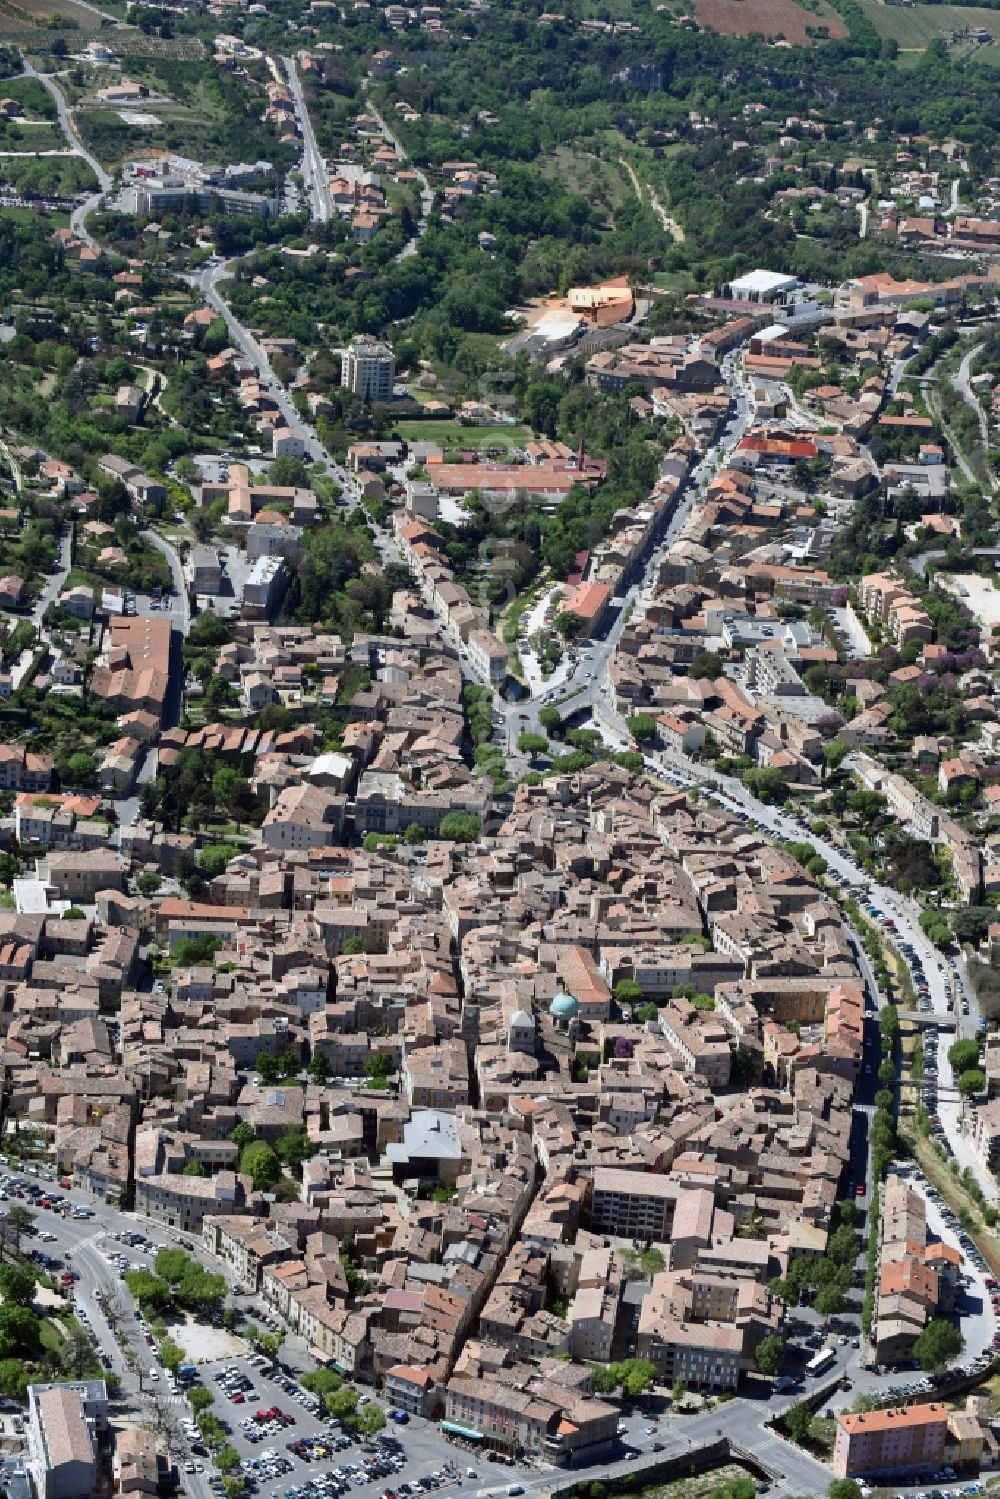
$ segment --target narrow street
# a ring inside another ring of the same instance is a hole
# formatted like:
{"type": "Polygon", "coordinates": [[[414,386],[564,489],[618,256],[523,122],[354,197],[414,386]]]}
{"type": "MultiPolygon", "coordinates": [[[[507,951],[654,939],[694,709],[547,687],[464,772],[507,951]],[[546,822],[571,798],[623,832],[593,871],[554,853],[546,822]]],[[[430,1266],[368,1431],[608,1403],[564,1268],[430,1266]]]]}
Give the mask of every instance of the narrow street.
{"type": "Polygon", "coordinates": [[[390,130],[384,117],[371,99],[368,92],[368,79],[363,81],[367,110],[375,118],[386,141],[396,151],[401,163],[408,163],[409,168],[418,179],[420,186],[420,215],[416,230],[396,257],[399,262],[416,253],[418,241],[426,231],[433,202],[433,194],[426,176],[422,170],[414,165],[398,137],[390,130]]]}

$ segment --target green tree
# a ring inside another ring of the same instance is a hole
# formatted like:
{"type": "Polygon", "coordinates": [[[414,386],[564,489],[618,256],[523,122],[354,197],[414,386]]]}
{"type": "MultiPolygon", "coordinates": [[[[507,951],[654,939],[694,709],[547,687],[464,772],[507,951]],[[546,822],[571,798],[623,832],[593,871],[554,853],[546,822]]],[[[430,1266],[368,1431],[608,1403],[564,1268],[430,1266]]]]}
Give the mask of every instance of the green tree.
{"type": "Polygon", "coordinates": [[[944,1319],[934,1319],[924,1329],[915,1342],[913,1352],[922,1369],[930,1373],[936,1373],[946,1366],[948,1362],[960,1354],[965,1345],[961,1332],[944,1319]]]}
{"type": "Polygon", "coordinates": [[[803,1401],[790,1407],[785,1415],[783,1424],[786,1432],[791,1439],[799,1445],[804,1445],[808,1440],[813,1422],[813,1413],[809,1405],[803,1401]]]}
{"type": "Polygon", "coordinates": [[[315,1153],[316,1147],[303,1129],[284,1133],[276,1142],[275,1151],[283,1164],[294,1169],[298,1168],[315,1153]]]}
{"type": "Polygon", "coordinates": [[[439,828],[439,836],[444,840],[460,842],[475,842],[480,837],[482,824],[480,818],[474,814],[459,812],[450,812],[442,818],[439,828]]]}
{"type": "Polygon", "coordinates": [[[517,746],[519,753],[534,758],[547,752],[549,748],[549,740],[542,734],[527,731],[523,731],[518,735],[517,746]]]}
{"type": "Polygon", "coordinates": [[[861,1499],[861,1490],[857,1482],[852,1479],[835,1479],[830,1484],[827,1491],[828,1499],[861,1499]]]}
{"type": "Polygon", "coordinates": [[[96,780],[97,764],[94,756],[86,751],[78,751],[69,756],[65,764],[65,777],[69,785],[78,786],[92,786],[96,780]]]}
{"type": "Polygon", "coordinates": [[[168,1337],[160,1341],[158,1348],[160,1359],[164,1367],[174,1373],[185,1359],[185,1354],[182,1347],[168,1337]]]}
{"type": "Polygon", "coordinates": [[[0,1264],[0,1293],[4,1304],[30,1308],[33,1304],[37,1283],[37,1278],[34,1269],[27,1264],[8,1264],[0,1264]]]}
{"type": "Polygon", "coordinates": [[[821,1287],[816,1296],[814,1304],[816,1311],[823,1316],[834,1316],[839,1314],[844,1310],[845,1300],[843,1293],[836,1284],[830,1284],[821,1287]]]}
{"type": "Polygon", "coordinates": [[[785,1347],[781,1339],[770,1333],[762,1339],[758,1345],[755,1354],[755,1361],[758,1371],[768,1376],[773,1377],[780,1374],[784,1359],[785,1347]]]}
{"type": "Polygon", "coordinates": [[[307,1068],[309,1076],[318,1083],[325,1083],[331,1074],[330,1065],[324,1053],[318,1050],[313,1053],[307,1068]]]}
{"type": "Polygon", "coordinates": [[[195,1385],[187,1390],[187,1400],[192,1410],[197,1414],[208,1409],[214,1402],[214,1398],[210,1390],[203,1385],[195,1385]]]}
{"type": "Polygon", "coordinates": [[[359,955],[364,952],[364,942],[361,937],[355,936],[345,940],[342,950],[345,955],[359,955]]]}
{"type": "Polygon", "coordinates": [[[4,1358],[19,1352],[27,1354],[33,1352],[39,1341],[40,1319],[28,1306],[3,1303],[0,1307],[0,1358],[4,1358]]]}
{"type": "Polygon", "coordinates": [[[210,880],[224,873],[228,865],[239,853],[238,847],[231,843],[220,843],[210,845],[202,849],[199,858],[199,866],[210,880]]]}
{"type": "Polygon", "coordinates": [[[364,1436],[371,1436],[385,1428],[386,1420],[383,1410],[376,1404],[370,1401],[362,1410],[358,1419],[358,1429],[364,1436]]]}
{"type": "Polygon", "coordinates": [[[644,996],[640,985],[632,978],[624,978],[617,981],[614,986],[614,996],[616,1003],[630,1007],[639,1004],[644,996]]]}
{"type": "Polygon", "coordinates": [[[70,1378],[80,1379],[94,1372],[97,1362],[94,1346],[89,1334],[80,1326],[74,1325],[69,1329],[58,1351],[59,1360],[61,1371],[70,1378]]]}
{"type": "Polygon", "coordinates": [[[427,837],[425,829],[418,822],[410,822],[404,830],[403,841],[408,846],[416,846],[425,842],[427,837]]]}
{"type": "Polygon", "coordinates": [[[205,1167],[199,1162],[194,1160],[187,1163],[183,1169],[182,1174],[186,1176],[204,1178],[206,1175],[205,1167]]]}
{"type": "Polygon", "coordinates": [[[984,1071],[977,1069],[970,1069],[960,1074],[957,1085],[959,1093],[964,1097],[970,1097],[975,1094],[980,1093],[984,1090],[986,1081],[984,1071]]]}
{"type": "Polygon", "coordinates": [[[140,894],[148,897],[154,895],[160,887],[161,881],[159,874],[151,871],[143,871],[136,879],[136,886],[140,894]]]}
{"type": "Polygon", "coordinates": [[[232,1142],[237,1144],[240,1149],[252,1143],[256,1138],[253,1128],[245,1122],[240,1122],[231,1132],[229,1137],[232,1142]]]}
{"type": "Polygon", "coordinates": [[[960,1074],[978,1065],[980,1053],[979,1043],[974,1040],[956,1040],[948,1049],[948,1061],[955,1072],[960,1074]]]}
{"type": "Polygon", "coordinates": [[[269,1190],[281,1177],[281,1163],[274,1150],[262,1141],[256,1141],[245,1146],[240,1152],[239,1163],[240,1172],[251,1177],[255,1190],[269,1190]]]}
{"type": "Polygon", "coordinates": [[[561,726],[562,718],[559,710],[551,705],[541,709],[538,714],[538,721],[541,727],[548,736],[557,733],[561,726]]]}
{"type": "Polygon", "coordinates": [[[656,738],[656,722],[654,716],[647,714],[636,714],[627,718],[626,726],[633,739],[640,743],[650,743],[656,738]]]}
{"type": "Polygon", "coordinates": [[[15,1358],[0,1359],[0,1395],[21,1401],[25,1398],[27,1386],[31,1379],[23,1360],[15,1358]]]}
{"type": "Polygon", "coordinates": [[[220,1447],[216,1452],[214,1458],[215,1464],[221,1473],[231,1472],[239,1466],[240,1460],[237,1450],[231,1445],[227,1443],[220,1447]]]}

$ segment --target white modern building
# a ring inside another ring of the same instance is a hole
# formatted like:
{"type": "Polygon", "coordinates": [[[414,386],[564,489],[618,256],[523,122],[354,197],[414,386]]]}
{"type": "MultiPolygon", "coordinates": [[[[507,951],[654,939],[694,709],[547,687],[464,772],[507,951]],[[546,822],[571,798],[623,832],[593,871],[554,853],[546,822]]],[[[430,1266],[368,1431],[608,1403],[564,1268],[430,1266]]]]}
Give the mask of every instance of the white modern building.
{"type": "Polygon", "coordinates": [[[379,402],[389,402],[392,398],[395,365],[392,350],[385,344],[367,335],[361,335],[342,351],[342,387],[348,389],[359,399],[369,405],[379,402]]]}

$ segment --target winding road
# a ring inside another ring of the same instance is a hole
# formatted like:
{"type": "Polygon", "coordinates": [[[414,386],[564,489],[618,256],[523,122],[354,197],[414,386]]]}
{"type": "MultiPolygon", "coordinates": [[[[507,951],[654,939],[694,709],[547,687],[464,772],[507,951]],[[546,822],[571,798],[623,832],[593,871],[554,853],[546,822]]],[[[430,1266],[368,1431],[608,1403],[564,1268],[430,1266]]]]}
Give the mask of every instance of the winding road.
{"type": "Polygon", "coordinates": [[[56,106],[59,123],[72,153],[85,161],[94,173],[99,185],[99,190],[89,196],[72,211],[70,218],[70,228],[75,235],[92,249],[99,251],[101,247],[86,228],[86,218],[97,209],[112,186],[112,179],[103,167],[83,145],[76,131],[71,112],[62,91],[51,76],[39,72],[24,58],[23,63],[25,74],[37,79],[51,96],[56,106]]]}

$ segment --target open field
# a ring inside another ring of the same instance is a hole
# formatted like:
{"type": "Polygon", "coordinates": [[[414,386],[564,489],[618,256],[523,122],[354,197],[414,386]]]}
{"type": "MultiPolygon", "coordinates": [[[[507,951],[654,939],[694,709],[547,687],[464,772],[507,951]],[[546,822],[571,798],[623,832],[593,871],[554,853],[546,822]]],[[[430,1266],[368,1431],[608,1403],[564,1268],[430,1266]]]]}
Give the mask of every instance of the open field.
{"type": "Polygon", "coordinates": [[[631,196],[628,182],[619,166],[582,150],[561,146],[541,162],[542,173],[549,179],[557,182],[567,189],[591,200],[608,204],[614,209],[631,196]]]}
{"type": "Polygon", "coordinates": [[[473,450],[496,444],[522,445],[532,437],[529,429],[521,425],[498,425],[466,426],[454,420],[403,420],[394,425],[402,439],[411,442],[436,442],[445,448],[454,447],[473,450]]]}
{"type": "MultiPolygon", "coordinates": [[[[1000,39],[1000,12],[971,6],[917,4],[911,8],[885,5],[878,0],[859,0],[864,15],[882,38],[896,41],[900,48],[909,51],[921,51],[936,38],[950,39],[952,31],[961,31],[967,26],[984,28],[1000,39]]],[[[969,54],[974,57],[980,56],[980,48],[969,54]]]]}
{"type": "MultiPolygon", "coordinates": [[[[846,27],[831,8],[817,3],[812,11],[792,0],[694,0],[694,14],[700,26],[720,33],[741,36],[759,35],[771,39],[783,38],[794,44],[808,44],[820,35],[835,39],[847,36],[846,27]]],[[[908,16],[911,11],[901,13],[908,16]]]]}

